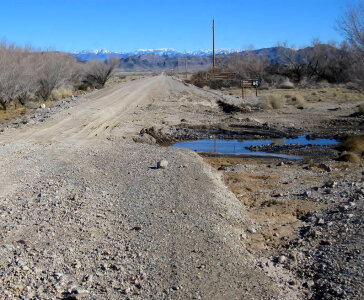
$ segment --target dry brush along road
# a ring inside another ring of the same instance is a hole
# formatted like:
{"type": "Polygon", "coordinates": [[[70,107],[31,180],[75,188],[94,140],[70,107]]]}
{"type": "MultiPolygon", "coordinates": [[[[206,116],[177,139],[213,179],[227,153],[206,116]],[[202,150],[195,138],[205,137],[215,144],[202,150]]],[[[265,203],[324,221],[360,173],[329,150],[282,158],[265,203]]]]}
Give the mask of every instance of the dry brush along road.
{"type": "MultiPolygon", "coordinates": [[[[246,207],[225,185],[220,174],[194,152],[157,146],[156,141],[160,142],[189,133],[191,129],[183,125],[199,121],[201,131],[226,122],[244,122],[222,112],[217,104],[220,96],[188,85],[163,75],[120,84],[73,99],[66,99],[49,108],[39,109],[31,116],[8,125],[0,135],[0,299],[162,299],[301,299],[306,296],[300,288],[287,286],[295,277],[289,270],[268,263],[265,271],[261,266],[263,260],[245,248],[245,233],[256,226],[256,221],[247,214],[246,207]],[[157,162],[163,159],[168,161],[168,168],[157,168],[157,162]]],[[[243,117],[253,134],[255,129],[263,135],[267,132],[256,119],[243,117]]],[[[269,131],[279,135],[282,131],[272,126],[269,131]]]]}

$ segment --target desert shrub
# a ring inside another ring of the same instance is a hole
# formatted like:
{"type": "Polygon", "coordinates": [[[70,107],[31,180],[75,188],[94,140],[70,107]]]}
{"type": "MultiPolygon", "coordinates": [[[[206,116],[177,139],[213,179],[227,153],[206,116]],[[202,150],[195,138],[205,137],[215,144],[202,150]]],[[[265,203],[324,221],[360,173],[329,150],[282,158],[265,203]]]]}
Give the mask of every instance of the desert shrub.
{"type": "Polygon", "coordinates": [[[265,81],[262,80],[261,84],[260,82],[259,90],[268,90],[269,88],[269,84],[265,81]]]}
{"type": "Polygon", "coordinates": [[[20,48],[13,44],[8,45],[4,40],[0,44],[0,104],[3,109],[7,109],[12,102],[20,98],[21,100],[26,101],[29,93],[34,92],[36,74],[32,69],[34,66],[34,61],[32,53],[27,49],[20,48]]]}
{"type": "Polygon", "coordinates": [[[242,79],[251,78],[255,78],[260,79],[264,78],[267,72],[267,68],[269,65],[267,56],[262,55],[258,55],[251,49],[247,49],[249,50],[245,50],[243,54],[241,53],[231,55],[227,62],[227,68],[232,71],[236,73],[242,79]]]}
{"type": "Polygon", "coordinates": [[[269,102],[263,99],[264,100],[260,101],[256,104],[256,108],[257,107],[261,109],[266,110],[272,109],[272,107],[269,102]]]}
{"type": "Polygon", "coordinates": [[[106,61],[93,60],[88,62],[87,63],[84,68],[83,80],[82,80],[84,84],[91,87],[99,88],[104,87],[106,82],[112,75],[114,70],[118,65],[120,61],[118,58],[112,58],[106,61]]]}
{"type": "Polygon", "coordinates": [[[53,100],[57,100],[65,98],[70,97],[73,95],[73,91],[70,89],[63,88],[59,88],[52,91],[51,96],[51,97],[53,100]]]}
{"type": "Polygon", "coordinates": [[[284,89],[292,89],[294,88],[294,84],[287,79],[288,80],[286,80],[279,85],[279,88],[284,89]]]}
{"type": "Polygon", "coordinates": [[[363,103],[359,105],[358,111],[360,115],[364,116],[364,103],[363,103]]]}
{"type": "Polygon", "coordinates": [[[269,103],[272,108],[275,109],[279,109],[283,108],[286,102],[286,99],[277,95],[270,95],[268,98],[269,103]]]}
{"type": "Polygon", "coordinates": [[[53,90],[60,87],[68,81],[72,77],[73,69],[75,62],[74,58],[67,54],[50,52],[51,53],[41,53],[41,57],[43,62],[39,71],[38,88],[35,94],[43,100],[47,100],[51,95],[53,90]]]}
{"type": "Polygon", "coordinates": [[[340,144],[338,148],[343,151],[353,152],[359,154],[357,155],[362,155],[364,151],[364,135],[358,135],[356,136],[351,136],[347,138],[343,141],[340,144]]]}
{"type": "Polygon", "coordinates": [[[349,82],[345,84],[345,87],[350,90],[359,90],[360,92],[360,87],[358,83],[350,82],[349,82]]]}
{"type": "MultiPolygon", "coordinates": [[[[285,80],[286,80],[286,77],[284,77],[278,74],[267,74],[264,78],[264,85],[270,87],[275,88],[279,87],[280,84],[285,80]]],[[[260,89],[262,88],[260,85],[260,89]]]]}
{"type": "Polygon", "coordinates": [[[292,101],[294,101],[294,104],[299,108],[304,108],[306,105],[307,104],[305,98],[301,95],[299,94],[292,97],[292,101]]]}
{"type": "Polygon", "coordinates": [[[360,163],[361,161],[361,159],[359,155],[353,152],[349,152],[345,151],[342,153],[341,153],[338,159],[340,161],[350,162],[355,163],[360,163]]]}
{"type": "Polygon", "coordinates": [[[203,71],[198,71],[200,72],[194,73],[191,77],[190,82],[196,86],[200,88],[201,88],[206,85],[208,85],[208,82],[206,78],[207,72],[203,71]]]}
{"type": "Polygon", "coordinates": [[[86,83],[82,82],[78,82],[74,84],[74,89],[76,90],[83,91],[87,91],[89,89],[89,85],[86,83]]]}
{"type": "Polygon", "coordinates": [[[25,106],[27,102],[36,100],[36,97],[45,100],[49,98],[53,90],[60,87],[68,81],[71,81],[75,72],[77,64],[76,60],[69,54],[57,52],[44,52],[36,51],[29,47],[24,48],[2,41],[0,44],[0,105],[3,109],[7,109],[11,104],[17,102],[25,106]]]}

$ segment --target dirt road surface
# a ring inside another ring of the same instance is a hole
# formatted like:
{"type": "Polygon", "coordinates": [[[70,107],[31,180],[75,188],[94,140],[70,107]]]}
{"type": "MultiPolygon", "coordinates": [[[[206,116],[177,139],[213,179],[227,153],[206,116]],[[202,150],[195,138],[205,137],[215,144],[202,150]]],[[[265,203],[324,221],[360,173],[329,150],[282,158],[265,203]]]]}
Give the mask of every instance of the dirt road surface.
{"type": "Polygon", "coordinates": [[[207,110],[217,108],[216,100],[209,94],[160,74],[155,77],[125,83],[91,93],[55,113],[46,110],[47,116],[15,129],[7,129],[0,136],[0,299],[10,299],[18,297],[25,299],[267,299],[300,299],[300,292],[272,279],[258,267],[256,259],[245,249],[242,239],[247,229],[255,226],[253,221],[247,216],[244,205],[225,187],[217,173],[194,152],[132,142],[141,129],[160,123],[179,124],[181,115],[175,111],[186,109],[186,105],[179,106],[179,101],[189,101],[191,106],[183,117],[192,118],[191,107],[207,110]],[[156,169],[157,160],[166,159],[169,163],[167,169],[156,169]],[[164,113],[156,114],[162,107],[164,113]]]}

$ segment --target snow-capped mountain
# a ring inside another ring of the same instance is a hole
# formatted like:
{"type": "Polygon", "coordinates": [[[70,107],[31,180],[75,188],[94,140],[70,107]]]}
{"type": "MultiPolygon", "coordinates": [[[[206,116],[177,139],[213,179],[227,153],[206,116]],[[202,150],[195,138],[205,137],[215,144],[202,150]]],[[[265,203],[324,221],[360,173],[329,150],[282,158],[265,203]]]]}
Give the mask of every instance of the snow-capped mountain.
{"type": "MultiPolygon", "coordinates": [[[[195,56],[206,57],[212,55],[212,50],[202,50],[181,52],[174,49],[162,48],[160,49],[140,49],[136,51],[132,52],[111,52],[106,49],[96,50],[91,51],[85,50],[78,52],[73,52],[72,55],[83,60],[99,59],[103,60],[114,57],[126,58],[128,57],[142,55],[150,54],[154,54],[158,56],[179,57],[187,55],[188,56],[195,56]]],[[[216,55],[228,54],[240,52],[238,49],[219,49],[214,51],[216,55]]]]}

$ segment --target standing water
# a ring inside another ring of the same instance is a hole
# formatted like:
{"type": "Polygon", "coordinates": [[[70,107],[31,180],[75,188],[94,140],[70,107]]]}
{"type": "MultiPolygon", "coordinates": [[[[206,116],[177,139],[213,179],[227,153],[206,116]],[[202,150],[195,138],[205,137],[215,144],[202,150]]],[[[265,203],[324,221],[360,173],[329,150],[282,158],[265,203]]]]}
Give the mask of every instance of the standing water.
{"type": "Polygon", "coordinates": [[[226,154],[246,154],[256,156],[270,156],[291,159],[301,159],[301,157],[271,153],[260,151],[252,151],[246,148],[254,146],[279,145],[300,145],[304,146],[309,145],[318,145],[322,146],[327,145],[336,145],[340,142],[334,139],[307,139],[306,136],[300,136],[297,138],[285,138],[266,140],[234,140],[212,139],[204,139],[192,141],[178,142],[171,146],[175,148],[183,148],[195,151],[204,152],[226,154]]]}

